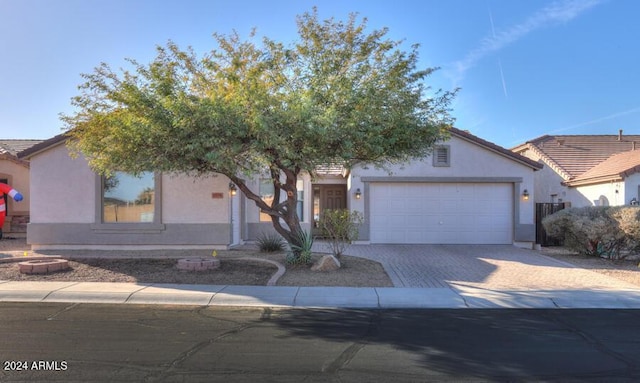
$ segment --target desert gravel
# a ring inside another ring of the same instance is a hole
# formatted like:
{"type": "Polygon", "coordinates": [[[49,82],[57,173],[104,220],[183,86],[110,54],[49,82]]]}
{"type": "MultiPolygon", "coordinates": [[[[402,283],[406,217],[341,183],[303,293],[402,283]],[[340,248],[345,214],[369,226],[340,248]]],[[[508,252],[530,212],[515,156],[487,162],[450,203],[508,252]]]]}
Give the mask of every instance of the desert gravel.
{"type": "MultiPolygon", "coordinates": [[[[175,267],[178,258],[193,257],[207,258],[212,256],[211,250],[99,251],[50,251],[32,252],[23,239],[5,239],[0,242],[0,261],[11,256],[21,256],[26,250],[30,256],[44,255],[59,256],[70,260],[71,270],[42,275],[26,275],[20,273],[17,263],[0,263],[0,280],[19,280],[103,282],[175,283],[186,284],[247,285],[266,285],[268,280],[277,272],[277,267],[266,262],[260,262],[244,259],[248,257],[266,259],[284,264],[285,254],[281,252],[277,253],[261,253],[249,246],[237,250],[217,251],[217,255],[221,261],[220,269],[208,271],[194,272],[181,271],[175,267]]],[[[380,263],[356,257],[342,256],[342,268],[333,272],[319,272],[311,271],[309,266],[288,266],[284,275],[278,279],[276,286],[334,286],[357,287],[393,287],[393,284],[380,263]]],[[[313,254],[312,261],[318,260],[323,254],[313,254]]]]}

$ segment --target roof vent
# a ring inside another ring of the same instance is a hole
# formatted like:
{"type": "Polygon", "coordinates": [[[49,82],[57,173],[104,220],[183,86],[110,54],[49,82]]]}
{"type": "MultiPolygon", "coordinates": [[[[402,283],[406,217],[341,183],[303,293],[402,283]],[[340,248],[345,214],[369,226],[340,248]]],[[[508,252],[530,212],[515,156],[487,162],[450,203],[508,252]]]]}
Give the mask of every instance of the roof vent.
{"type": "Polygon", "coordinates": [[[632,150],[636,150],[636,141],[632,141],[632,150]]]}
{"type": "Polygon", "coordinates": [[[565,141],[564,139],[559,139],[557,140],[558,146],[563,146],[565,141]]]}
{"type": "Polygon", "coordinates": [[[622,141],[622,138],[623,130],[621,129],[619,130],[618,141],[622,141]]]}

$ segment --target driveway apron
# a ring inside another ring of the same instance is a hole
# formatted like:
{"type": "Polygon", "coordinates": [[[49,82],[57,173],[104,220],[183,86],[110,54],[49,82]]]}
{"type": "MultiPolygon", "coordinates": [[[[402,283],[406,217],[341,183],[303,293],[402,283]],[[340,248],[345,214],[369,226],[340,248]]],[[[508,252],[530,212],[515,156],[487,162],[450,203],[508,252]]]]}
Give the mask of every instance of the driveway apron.
{"type": "MultiPolygon", "coordinates": [[[[536,251],[523,249],[508,245],[351,245],[345,254],[356,256],[380,262],[396,287],[442,288],[447,287],[470,287],[486,289],[511,290],[527,290],[628,289],[637,290],[638,286],[587,270],[572,265],[543,255],[536,251]]],[[[326,251],[324,243],[316,243],[316,251],[326,251]]]]}

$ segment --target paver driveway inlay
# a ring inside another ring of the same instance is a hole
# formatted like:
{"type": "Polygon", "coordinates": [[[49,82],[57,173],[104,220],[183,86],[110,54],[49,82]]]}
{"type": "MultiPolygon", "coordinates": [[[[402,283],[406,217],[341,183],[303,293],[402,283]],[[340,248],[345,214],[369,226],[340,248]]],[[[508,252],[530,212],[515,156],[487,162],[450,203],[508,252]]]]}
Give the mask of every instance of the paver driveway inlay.
{"type": "MultiPolygon", "coordinates": [[[[589,289],[627,289],[636,290],[638,286],[568,264],[543,255],[538,252],[507,245],[351,245],[345,254],[370,259],[381,263],[396,287],[411,287],[434,288],[465,286],[487,289],[537,290],[560,289],[564,290],[589,289]]],[[[320,242],[314,250],[325,251],[324,244],[320,242]]]]}

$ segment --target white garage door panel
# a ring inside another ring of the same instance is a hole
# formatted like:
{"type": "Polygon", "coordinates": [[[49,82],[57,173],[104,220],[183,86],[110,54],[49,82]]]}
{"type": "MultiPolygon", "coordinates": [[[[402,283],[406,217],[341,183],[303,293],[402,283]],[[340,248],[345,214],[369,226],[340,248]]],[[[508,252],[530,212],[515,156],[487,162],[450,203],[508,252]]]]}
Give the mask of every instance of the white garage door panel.
{"type": "Polygon", "coordinates": [[[513,184],[467,183],[445,183],[441,184],[427,183],[372,183],[370,189],[371,243],[421,243],[444,244],[511,244],[513,228],[513,184]]]}

